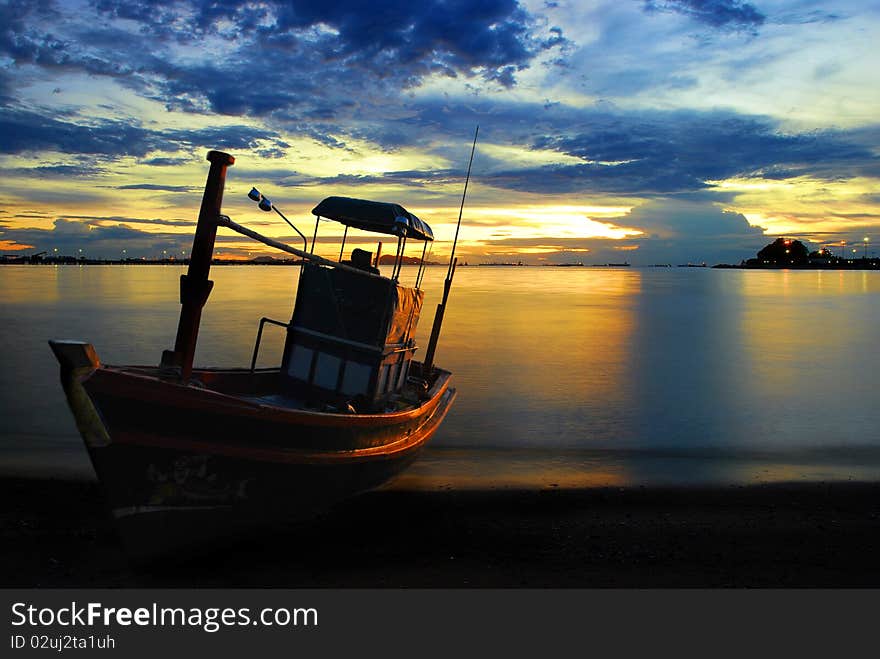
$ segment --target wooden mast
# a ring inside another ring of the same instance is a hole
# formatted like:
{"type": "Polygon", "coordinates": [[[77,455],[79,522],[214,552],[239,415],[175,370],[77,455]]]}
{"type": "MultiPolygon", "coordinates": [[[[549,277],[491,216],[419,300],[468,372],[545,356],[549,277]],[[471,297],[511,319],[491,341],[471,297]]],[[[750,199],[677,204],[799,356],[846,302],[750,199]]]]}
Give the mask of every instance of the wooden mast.
{"type": "Polygon", "coordinates": [[[185,382],[191,375],[202,310],[213,287],[213,282],[208,279],[221,209],[227,168],[234,164],[234,158],[229,154],[218,151],[209,151],[207,159],[211,164],[206,183],[193,242],[187,274],[181,276],[180,289],[181,311],[174,349],[163,351],[161,366],[166,373],[178,375],[185,382]]]}

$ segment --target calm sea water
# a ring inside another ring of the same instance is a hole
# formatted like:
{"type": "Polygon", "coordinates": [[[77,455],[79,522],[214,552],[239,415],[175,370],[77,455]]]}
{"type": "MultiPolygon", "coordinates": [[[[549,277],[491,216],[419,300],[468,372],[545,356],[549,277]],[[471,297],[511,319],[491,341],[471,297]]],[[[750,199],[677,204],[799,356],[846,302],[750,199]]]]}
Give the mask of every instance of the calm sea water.
{"type": "MultiPolygon", "coordinates": [[[[426,455],[397,483],[396,487],[541,487],[655,483],[734,483],[781,480],[880,479],[880,350],[876,347],[880,317],[880,273],[819,271],[722,271],[707,269],[619,268],[466,267],[457,271],[436,362],[454,373],[459,398],[426,455]]],[[[87,477],[92,474],[63,397],[47,338],[76,338],[91,341],[104,362],[157,364],[162,350],[173,346],[179,309],[177,280],[183,269],[171,266],[0,266],[0,334],[4,354],[0,371],[0,470],[87,477]]],[[[214,291],[204,312],[196,359],[199,365],[248,365],[260,316],[289,320],[298,268],[242,266],[213,268],[214,291]]],[[[427,273],[425,306],[417,340],[425,346],[446,268],[430,268],[427,273]]],[[[278,363],[283,340],[282,329],[267,326],[259,363],[268,366],[278,363]]],[[[409,283],[416,273],[405,269],[402,280],[409,283]]]]}

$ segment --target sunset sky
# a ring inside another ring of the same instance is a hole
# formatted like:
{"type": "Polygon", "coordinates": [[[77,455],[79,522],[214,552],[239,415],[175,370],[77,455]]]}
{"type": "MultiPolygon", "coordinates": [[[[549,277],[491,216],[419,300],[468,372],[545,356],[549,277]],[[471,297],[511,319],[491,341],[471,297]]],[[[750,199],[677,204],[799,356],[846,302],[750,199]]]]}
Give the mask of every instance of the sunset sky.
{"type": "MultiPolygon", "coordinates": [[[[188,254],[211,149],[227,151],[237,159],[227,179],[224,209],[235,221],[297,245],[297,238],[276,215],[261,213],[245,196],[255,184],[310,237],[315,224],[310,210],[325,196],[337,195],[398,202],[430,224],[437,236],[434,258],[448,254],[475,127],[481,129],[458,251],[468,261],[688,263],[740,262],[781,234],[820,245],[880,246],[880,5],[860,0],[729,0],[445,1],[249,1],[0,0],[0,253],[17,254],[43,251],[105,258],[188,254]]],[[[258,256],[266,250],[222,229],[218,246],[222,256],[258,256]]],[[[316,252],[333,255],[337,228],[326,225],[316,252]]]]}

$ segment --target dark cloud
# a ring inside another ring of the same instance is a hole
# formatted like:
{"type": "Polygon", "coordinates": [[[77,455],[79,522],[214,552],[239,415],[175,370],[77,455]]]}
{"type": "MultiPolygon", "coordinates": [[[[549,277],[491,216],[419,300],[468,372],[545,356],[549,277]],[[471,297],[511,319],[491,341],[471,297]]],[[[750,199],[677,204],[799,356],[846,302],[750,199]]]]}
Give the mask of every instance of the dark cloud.
{"type": "Polygon", "coordinates": [[[131,184],[127,185],[117,186],[116,189],[123,190],[149,190],[156,191],[173,192],[177,193],[182,192],[191,192],[197,189],[189,186],[175,186],[155,184],[131,184]]]}
{"type": "Polygon", "coordinates": [[[14,82],[12,77],[8,71],[4,69],[0,69],[0,104],[5,105],[13,101],[13,94],[14,82]]]}
{"type": "Polygon", "coordinates": [[[110,77],[142,94],[184,111],[263,116],[276,113],[302,120],[324,121],[351,115],[366,104],[392,104],[403,90],[420,85],[427,76],[476,77],[509,88],[516,83],[516,73],[530,66],[539,53],[568,45],[559,27],[548,26],[513,0],[484,0],[478,4],[462,0],[394,0],[366,5],[358,0],[282,2],[179,0],[146,3],[117,0],[98,0],[91,5],[97,15],[89,16],[56,12],[48,2],[13,2],[2,15],[9,25],[0,38],[0,52],[17,63],[110,77]],[[175,56],[177,47],[202,46],[208,39],[221,42],[226,51],[197,62],[175,56]],[[121,58],[119,44],[127,45],[121,58]]]}
{"type": "Polygon", "coordinates": [[[443,169],[422,171],[414,170],[391,171],[373,175],[342,174],[330,177],[309,177],[301,176],[287,177],[274,182],[281,187],[307,187],[322,186],[336,188],[350,187],[354,188],[371,185],[384,185],[395,184],[408,187],[421,188],[426,188],[440,184],[464,182],[464,172],[443,169]]]}
{"type": "Polygon", "coordinates": [[[129,155],[143,155],[159,146],[152,132],[122,121],[112,120],[102,120],[93,125],[84,125],[45,116],[29,111],[5,108],[0,111],[0,153],[19,153],[45,150],[66,153],[110,156],[129,155]]]}
{"type": "Polygon", "coordinates": [[[7,227],[0,229],[0,239],[21,245],[31,245],[37,250],[51,250],[58,249],[58,254],[72,256],[83,256],[91,258],[119,258],[124,248],[129,256],[142,256],[153,258],[162,256],[163,250],[170,254],[178,254],[183,251],[188,251],[192,242],[192,234],[158,233],[147,232],[132,228],[124,224],[105,226],[97,224],[59,218],[55,221],[52,229],[25,228],[15,229],[7,227]]]}
{"type": "MultiPolygon", "coordinates": [[[[870,126],[851,131],[785,132],[774,119],[723,112],[665,111],[630,112],[615,109],[492,103],[454,106],[426,101],[410,105],[410,117],[382,126],[372,123],[354,124],[358,139],[379,144],[390,136],[392,151],[402,144],[431,148],[438,159],[461,163],[460,167],[413,171],[393,171],[371,175],[343,175],[322,178],[305,176],[291,169],[249,169],[244,159],[236,166],[235,177],[291,188],[321,186],[350,188],[355,196],[358,187],[394,183],[429,194],[442,184],[462,182],[473,124],[481,123],[481,141],[514,147],[556,152],[581,160],[575,163],[513,168],[506,160],[495,160],[477,150],[474,171],[476,182],[498,188],[547,194],[585,192],[653,196],[681,195],[696,198],[730,199],[730,192],[712,189],[711,181],[735,177],[776,180],[804,177],[834,181],[860,176],[878,176],[880,161],[874,151],[880,143],[880,130],[870,126]]],[[[87,127],[24,113],[13,114],[15,128],[0,135],[0,151],[13,152],[39,148],[85,152],[102,150],[106,156],[185,150],[202,159],[201,149],[255,150],[273,158],[287,145],[275,131],[243,126],[190,130],[149,131],[117,121],[87,127]]],[[[184,186],[153,186],[156,190],[185,191],[184,186]]],[[[164,158],[146,161],[165,165],[164,158]]],[[[9,115],[0,115],[0,126],[9,115]]]]}
{"type": "Polygon", "coordinates": [[[122,216],[94,216],[68,215],[63,219],[68,220],[82,220],[86,224],[93,226],[103,226],[109,224],[147,224],[152,225],[186,227],[195,228],[195,220],[169,219],[153,218],[155,219],[141,218],[137,218],[122,216]]]}
{"type": "Polygon", "coordinates": [[[698,191],[707,187],[707,182],[739,176],[752,176],[779,179],[803,176],[831,180],[869,174],[879,165],[870,145],[843,131],[792,133],[783,131],[775,120],[758,116],[747,116],[724,112],[695,112],[607,113],[588,112],[570,123],[567,131],[537,137],[532,140],[533,147],[554,150],[583,159],[585,164],[544,167],[532,172],[496,171],[490,175],[504,185],[515,185],[519,190],[546,186],[544,191],[584,189],[624,192],[650,195],[698,191]]]}
{"type": "Polygon", "coordinates": [[[142,164],[152,166],[160,166],[164,167],[175,166],[184,164],[189,161],[184,158],[154,157],[155,158],[144,159],[139,162],[142,164]]]}
{"type": "Polygon", "coordinates": [[[477,149],[474,165],[474,180],[481,185],[540,194],[590,193],[650,197],[674,195],[686,201],[734,201],[734,192],[713,187],[715,181],[738,177],[759,180],[784,180],[803,177],[821,181],[835,181],[880,175],[880,131],[870,127],[848,130],[795,132],[783,130],[778,121],[764,116],[742,115],[727,111],[628,111],[600,106],[581,109],[555,105],[484,103],[460,105],[426,101],[411,104],[411,117],[382,126],[369,123],[356,126],[359,139],[378,144],[391,135],[391,152],[401,143],[428,150],[440,161],[460,163],[460,167],[382,172],[377,174],[314,177],[283,169],[258,176],[281,187],[309,189],[320,186],[347,189],[356,197],[358,187],[394,184],[414,190],[422,200],[447,184],[463,183],[474,123],[481,125],[481,143],[555,152],[578,161],[540,166],[513,166],[504,158],[495,159],[477,149]]]}
{"type": "Polygon", "coordinates": [[[647,12],[672,12],[682,14],[696,21],[716,28],[739,29],[754,29],[764,24],[766,17],[752,4],[738,0],[644,0],[644,7],[647,12]]]}
{"type": "MultiPolygon", "coordinates": [[[[361,185],[392,181],[412,187],[429,188],[436,184],[460,181],[464,173],[474,124],[481,124],[480,141],[496,145],[555,152],[581,161],[550,165],[513,167],[506,159],[494,159],[477,149],[474,165],[475,182],[500,188],[545,194],[587,192],[650,196],[682,195],[697,199],[730,200],[730,192],[713,189],[710,182],[735,177],[778,180],[805,177],[831,181],[878,174],[880,133],[871,127],[848,130],[795,132],[783,129],[777,120],[762,116],[737,114],[729,111],[626,111],[601,105],[581,109],[556,105],[485,103],[459,104],[426,101],[411,104],[412,116],[393,124],[394,143],[408,143],[418,146],[429,134],[433,143],[424,145],[445,161],[462,163],[459,168],[392,172],[368,176],[344,176],[318,180],[295,177],[278,184],[299,186],[319,183],[361,185]]],[[[370,124],[358,127],[361,138],[381,142],[392,130],[370,124]]]]}
{"type": "Polygon", "coordinates": [[[127,120],[96,120],[91,124],[78,123],[70,120],[52,118],[32,111],[7,107],[0,110],[0,153],[25,153],[43,151],[55,151],[63,153],[96,155],[111,158],[126,156],[143,157],[154,151],[171,151],[202,149],[247,149],[263,146],[267,148],[283,148],[289,146],[279,139],[278,132],[249,126],[230,126],[195,129],[150,130],[127,120]]]}
{"type": "Polygon", "coordinates": [[[106,171],[104,168],[91,164],[84,163],[82,164],[58,164],[37,166],[29,169],[21,168],[17,168],[13,170],[9,170],[11,174],[26,175],[32,175],[36,174],[41,177],[54,178],[87,178],[96,176],[102,174],[106,171]]]}
{"type": "Polygon", "coordinates": [[[286,142],[280,140],[277,132],[263,128],[241,125],[239,126],[222,126],[193,130],[165,130],[158,133],[159,138],[164,142],[162,150],[171,151],[184,148],[210,148],[222,150],[241,150],[262,147],[264,142],[268,143],[267,148],[285,148],[289,146],[286,142]]]}

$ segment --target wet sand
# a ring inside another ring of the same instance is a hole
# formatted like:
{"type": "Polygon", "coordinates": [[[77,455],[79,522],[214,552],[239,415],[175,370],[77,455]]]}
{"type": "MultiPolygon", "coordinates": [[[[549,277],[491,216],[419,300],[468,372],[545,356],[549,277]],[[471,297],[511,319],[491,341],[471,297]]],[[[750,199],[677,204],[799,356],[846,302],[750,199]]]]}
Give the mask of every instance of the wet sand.
{"type": "Polygon", "coordinates": [[[0,481],[4,505],[0,515],[2,587],[730,587],[880,587],[880,483],[799,483],[750,486],[484,490],[384,490],[346,502],[320,517],[266,533],[226,543],[169,565],[134,570],[129,564],[102,505],[99,487],[92,482],[6,478],[0,481]]]}

